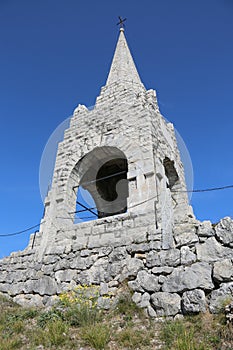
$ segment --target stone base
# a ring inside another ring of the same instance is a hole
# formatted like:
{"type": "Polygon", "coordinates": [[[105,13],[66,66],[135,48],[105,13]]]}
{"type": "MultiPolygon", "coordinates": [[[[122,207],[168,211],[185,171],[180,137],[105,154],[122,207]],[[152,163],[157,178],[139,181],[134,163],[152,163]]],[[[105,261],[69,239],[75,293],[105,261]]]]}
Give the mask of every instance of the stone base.
{"type": "Polygon", "coordinates": [[[139,306],[146,309],[151,317],[170,316],[203,312],[208,309],[213,313],[223,307],[225,301],[233,297],[233,234],[232,227],[233,221],[229,218],[224,218],[215,227],[209,222],[195,222],[183,224],[174,231],[176,245],[173,249],[163,250],[161,246],[161,233],[155,231],[153,235],[148,235],[141,226],[139,233],[135,228],[134,235],[131,227],[127,240],[122,245],[117,239],[101,247],[95,244],[80,248],[77,241],[66,246],[57,246],[46,252],[41,261],[37,263],[37,249],[26,249],[21,252],[13,253],[8,257],[0,260],[0,292],[11,297],[14,301],[24,306],[47,306],[53,304],[59,294],[72,289],[78,284],[99,285],[108,293],[115,295],[123,281],[127,281],[128,285],[133,292],[133,301],[139,306]]]}

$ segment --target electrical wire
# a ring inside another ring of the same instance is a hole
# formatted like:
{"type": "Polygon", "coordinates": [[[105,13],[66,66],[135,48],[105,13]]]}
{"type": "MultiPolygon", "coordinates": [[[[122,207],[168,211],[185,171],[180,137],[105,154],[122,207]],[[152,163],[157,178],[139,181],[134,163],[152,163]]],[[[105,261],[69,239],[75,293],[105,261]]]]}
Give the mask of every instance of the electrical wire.
{"type": "Polygon", "coordinates": [[[0,234],[0,237],[14,236],[17,235],[24,233],[40,226],[40,223],[38,224],[28,228],[21,231],[16,232],[7,234],[0,234]]]}
{"type": "MultiPolygon", "coordinates": [[[[227,185],[229,186],[215,187],[213,188],[199,189],[179,191],[171,190],[171,192],[180,193],[198,193],[214,191],[223,190],[233,188],[233,185],[227,185]]],[[[19,235],[29,231],[40,226],[40,222],[39,224],[32,226],[23,230],[11,233],[5,234],[0,234],[0,237],[7,237],[19,235]]],[[[145,203],[158,197],[157,196],[156,194],[155,196],[143,201],[129,207],[127,208],[130,209],[136,207],[145,203]]],[[[91,210],[87,209],[86,210],[82,210],[82,212],[89,211],[91,210]]],[[[97,209],[97,207],[93,207],[90,209],[97,209]]],[[[76,211],[75,214],[76,213],[80,211],[76,211]]],[[[69,214],[73,214],[74,213],[69,213],[69,214]]],[[[88,218],[92,218],[90,217],[85,217],[88,218]]],[[[68,218],[66,219],[70,219],[72,218],[68,218]]]]}
{"type": "Polygon", "coordinates": [[[232,188],[233,188],[233,185],[230,185],[226,186],[218,187],[203,189],[189,190],[179,191],[171,190],[171,192],[179,192],[194,193],[207,192],[221,190],[232,188]]]}

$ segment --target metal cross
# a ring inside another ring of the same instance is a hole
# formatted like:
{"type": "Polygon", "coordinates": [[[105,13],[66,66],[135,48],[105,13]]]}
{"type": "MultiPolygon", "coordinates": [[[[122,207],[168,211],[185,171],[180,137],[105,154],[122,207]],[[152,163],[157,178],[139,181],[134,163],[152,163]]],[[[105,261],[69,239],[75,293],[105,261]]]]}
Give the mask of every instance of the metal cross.
{"type": "Polygon", "coordinates": [[[119,20],[120,21],[116,24],[120,26],[120,28],[124,28],[124,23],[127,19],[128,18],[122,19],[122,17],[118,16],[119,20]]]}

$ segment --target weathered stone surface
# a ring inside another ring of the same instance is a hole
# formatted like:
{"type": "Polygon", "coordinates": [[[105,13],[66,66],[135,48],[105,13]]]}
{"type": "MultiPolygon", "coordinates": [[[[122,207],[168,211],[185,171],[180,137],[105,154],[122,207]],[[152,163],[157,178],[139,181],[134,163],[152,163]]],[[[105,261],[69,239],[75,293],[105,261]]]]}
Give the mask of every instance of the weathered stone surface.
{"type": "Polygon", "coordinates": [[[181,299],[179,295],[175,293],[159,292],[158,292],[151,295],[151,300],[152,304],[157,316],[174,316],[180,312],[181,310],[181,299]]]}
{"type": "Polygon", "coordinates": [[[154,250],[149,252],[146,256],[146,263],[147,267],[151,268],[152,267],[169,266],[174,267],[179,265],[180,263],[180,250],[176,249],[170,249],[168,250],[159,252],[155,251],[154,250]]]}
{"type": "Polygon", "coordinates": [[[159,291],[160,287],[159,283],[158,282],[158,278],[152,274],[150,274],[144,270],[142,270],[138,272],[137,278],[136,280],[141,287],[146,291],[151,292],[159,291]]]}
{"type": "Polygon", "coordinates": [[[174,268],[172,267],[165,266],[161,267],[155,267],[152,269],[152,273],[156,275],[166,275],[170,274],[173,270],[174,268]]]}
{"type": "Polygon", "coordinates": [[[107,256],[112,252],[113,248],[109,246],[110,247],[103,247],[98,250],[98,254],[100,258],[101,257],[107,256]]]}
{"type": "Polygon", "coordinates": [[[233,263],[231,259],[224,259],[214,263],[213,276],[216,281],[222,283],[220,282],[225,282],[233,280],[233,263]]]}
{"type": "Polygon", "coordinates": [[[121,276],[120,281],[122,281],[126,279],[131,279],[136,277],[138,272],[144,268],[144,264],[143,264],[142,260],[135,258],[129,258],[125,261],[125,265],[123,268],[121,272],[121,276]]]}
{"type": "Polygon", "coordinates": [[[182,309],[185,314],[197,313],[206,311],[206,304],[205,294],[203,290],[197,289],[196,290],[188,291],[183,293],[182,300],[182,309]]]}
{"type": "Polygon", "coordinates": [[[116,262],[121,261],[127,257],[128,255],[125,247],[117,247],[119,248],[115,248],[109,256],[109,262],[112,263],[116,262]]]}
{"type": "Polygon", "coordinates": [[[14,302],[24,307],[43,307],[44,305],[43,301],[43,297],[37,294],[38,295],[33,295],[27,294],[29,295],[22,294],[16,295],[13,299],[14,302]]]}
{"type": "Polygon", "coordinates": [[[109,291],[108,284],[104,282],[101,282],[100,284],[100,288],[99,292],[100,296],[102,296],[107,295],[109,291]]]}
{"type": "Polygon", "coordinates": [[[142,297],[142,294],[138,292],[135,292],[132,297],[132,301],[138,305],[141,301],[142,297]]]}
{"type": "Polygon", "coordinates": [[[181,224],[177,226],[175,230],[175,234],[174,239],[175,237],[176,246],[179,247],[185,245],[192,245],[198,242],[199,241],[198,237],[196,233],[197,230],[195,226],[194,225],[186,224],[181,224]]]}
{"type": "Polygon", "coordinates": [[[128,284],[129,288],[134,291],[140,292],[144,292],[144,290],[141,286],[138,280],[136,279],[137,280],[129,281],[128,284]]]}
{"type": "Polygon", "coordinates": [[[197,232],[198,236],[203,237],[210,237],[215,235],[215,232],[213,228],[212,223],[209,221],[203,221],[203,223],[202,221],[198,227],[198,231],[197,232]]]}
{"type": "Polygon", "coordinates": [[[221,284],[219,289],[212,291],[210,298],[209,304],[209,308],[212,313],[216,313],[220,311],[224,306],[226,302],[232,300],[233,292],[233,282],[228,282],[230,283],[223,283],[221,284]]]}
{"type": "Polygon", "coordinates": [[[206,290],[211,290],[215,287],[212,282],[211,275],[212,269],[210,265],[204,262],[195,263],[189,267],[179,267],[175,269],[167,278],[162,287],[163,292],[181,292],[194,289],[200,288],[206,290]]]}
{"type": "Polygon", "coordinates": [[[222,246],[214,237],[211,237],[207,239],[205,243],[196,245],[197,258],[199,261],[214,262],[224,258],[233,258],[233,249],[226,247],[222,246]]]}
{"type": "Polygon", "coordinates": [[[150,268],[153,267],[157,266],[161,266],[161,262],[157,251],[153,250],[151,251],[147,254],[146,255],[146,266],[150,268]]]}
{"type": "Polygon", "coordinates": [[[230,217],[226,217],[221,220],[219,224],[215,226],[216,235],[221,242],[228,245],[232,243],[233,243],[233,221],[230,217]]]}
{"type": "Polygon", "coordinates": [[[168,266],[175,267],[179,265],[181,261],[180,260],[180,250],[176,249],[170,249],[168,250],[159,252],[159,256],[161,261],[161,265],[164,266],[168,266]]]}
{"type": "Polygon", "coordinates": [[[143,293],[141,297],[141,301],[138,304],[139,307],[144,308],[149,306],[150,304],[150,294],[148,292],[144,292],[146,293],[143,293]]]}
{"type": "Polygon", "coordinates": [[[147,252],[151,250],[150,245],[149,243],[143,243],[139,244],[132,244],[128,247],[126,247],[128,253],[130,254],[139,253],[143,253],[147,252]]]}
{"type": "Polygon", "coordinates": [[[148,316],[152,318],[158,317],[157,316],[156,312],[151,305],[148,305],[147,310],[148,316]]]}
{"type": "Polygon", "coordinates": [[[55,278],[58,283],[63,282],[69,282],[76,278],[77,272],[74,270],[68,269],[70,270],[63,270],[55,272],[55,278]]]}
{"type": "Polygon", "coordinates": [[[32,292],[40,294],[41,296],[46,295],[53,295],[57,294],[57,284],[53,278],[46,276],[45,276],[37,280],[30,280],[25,283],[24,286],[25,293],[29,293],[28,294],[32,292]]]}
{"type": "Polygon", "coordinates": [[[184,246],[182,247],[181,248],[181,265],[189,265],[195,262],[196,262],[197,258],[196,254],[193,253],[189,247],[185,246],[184,246]]]}
{"type": "Polygon", "coordinates": [[[58,271],[63,269],[66,270],[64,269],[69,269],[70,265],[70,261],[66,259],[61,259],[55,264],[54,269],[54,271],[58,271]]]}

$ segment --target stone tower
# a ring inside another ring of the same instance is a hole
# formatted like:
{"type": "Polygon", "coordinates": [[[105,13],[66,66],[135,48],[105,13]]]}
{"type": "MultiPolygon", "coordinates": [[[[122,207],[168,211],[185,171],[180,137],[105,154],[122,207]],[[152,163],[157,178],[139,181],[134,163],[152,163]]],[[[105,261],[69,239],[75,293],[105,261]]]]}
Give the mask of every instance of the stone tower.
{"type": "Polygon", "coordinates": [[[122,242],[129,243],[142,240],[146,237],[160,237],[163,249],[173,248],[174,242],[173,238],[175,223],[185,221],[190,210],[187,197],[183,166],[181,162],[173,126],[165,121],[159,111],[155,90],[146,90],[141,81],[126,41],[123,28],[121,28],[115,52],[106,84],[102,89],[92,110],[88,110],[84,105],[79,105],[75,110],[69,128],[65,131],[63,141],[59,144],[51,189],[45,201],[45,212],[41,224],[40,233],[37,237],[36,244],[39,260],[48,251],[55,246],[68,246],[75,244],[81,247],[100,247],[122,242]],[[74,220],[78,190],[81,186],[89,192],[94,200],[98,218],[94,221],[76,224],[74,220]]]}
{"type": "Polygon", "coordinates": [[[166,122],[159,111],[155,90],[146,90],[141,81],[126,42],[122,27],[106,85],[102,88],[92,111],[80,104],[75,110],[68,129],[64,132],[64,138],[58,147],[52,185],[45,201],[45,209],[39,233],[32,234],[28,247],[23,251],[14,253],[0,261],[0,292],[11,297],[17,303],[27,306],[33,305],[44,306],[51,305],[60,293],[84,284],[100,286],[99,306],[109,307],[104,296],[110,292],[114,299],[120,292],[123,281],[127,282],[130,289],[134,292],[132,299],[140,307],[145,308],[150,316],[174,316],[181,313],[193,313],[202,312],[208,309],[212,312],[216,312],[226,298],[233,295],[233,221],[229,218],[224,218],[215,226],[208,221],[200,222],[192,215],[192,208],[189,207],[183,169],[172,124],[166,122]],[[75,222],[75,216],[79,188],[84,188],[90,193],[95,204],[90,209],[97,219],[87,222],[75,222]]]}

